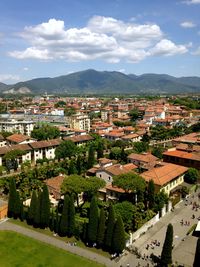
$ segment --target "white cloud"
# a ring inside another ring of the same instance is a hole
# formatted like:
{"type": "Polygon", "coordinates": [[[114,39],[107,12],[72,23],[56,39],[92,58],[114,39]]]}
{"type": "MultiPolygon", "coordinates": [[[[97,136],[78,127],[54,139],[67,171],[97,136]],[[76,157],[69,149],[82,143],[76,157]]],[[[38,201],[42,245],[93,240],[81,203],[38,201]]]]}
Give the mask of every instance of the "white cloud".
{"type": "Polygon", "coordinates": [[[181,23],[180,26],[184,28],[192,28],[196,27],[196,23],[195,25],[192,21],[185,21],[181,23]]]}
{"type": "Polygon", "coordinates": [[[24,71],[28,71],[30,69],[28,67],[24,67],[23,69],[24,71]]]}
{"type": "Polygon", "coordinates": [[[21,78],[17,75],[7,74],[0,74],[0,82],[6,82],[19,81],[20,79],[21,78]]]}
{"type": "Polygon", "coordinates": [[[197,51],[195,51],[191,54],[195,55],[200,56],[200,45],[196,50],[197,51]]]}
{"type": "Polygon", "coordinates": [[[200,0],[186,0],[182,2],[189,5],[196,4],[200,4],[200,0]]]}
{"type": "MultiPolygon", "coordinates": [[[[102,59],[111,63],[116,63],[122,60],[122,59],[128,62],[138,62],[156,53],[149,52],[158,49],[158,45],[162,40],[164,35],[160,28],[157,24],[153,24],[149,23],[145,24],[136,24],[133,22],[125,22],[111,17],[93,16],[88,22],[86,26],[82,28],[65,28],[64,21],[53,19],[35,26],[26,27],[20,36],[31,45],[23,51],[13,51],[9,52],[9,55],[18,59],[26,59],[30,58],[40,60],[49,60],[60,59],[70,61],[76,61],[102,59]]],[[[168,55],[180,54],[188,49],[182,45],[177,45],[170,41],[172,45],[167,47],[168,55]]],[[[166,55],[166,49],[162,49],[163,53],[160,51],[159,55],[166,55]]]]}
{"type": "Polygon", "coordinates": [[[155,47],[150,50],[151,55],[160,55],[171,56],[173,55],[186,53],[188,51],[186,47],[187,46],[181,45],[177,45],[172,42],[172,41],[165,39],[164,39],[157,43],[155,47]]]}

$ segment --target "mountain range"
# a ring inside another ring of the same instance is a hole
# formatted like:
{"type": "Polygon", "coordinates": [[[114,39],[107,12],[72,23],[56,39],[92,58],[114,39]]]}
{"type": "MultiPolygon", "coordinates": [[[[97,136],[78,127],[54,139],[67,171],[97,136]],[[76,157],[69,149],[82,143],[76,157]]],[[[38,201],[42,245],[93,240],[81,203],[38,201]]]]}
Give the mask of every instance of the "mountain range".
{"type": "Polygon", "coordinates": [[[200,93],[200,77],[181,77],[179,78],[164,74],[149,74],[137,75],[131,74],[127,75],[123,73],[115,71],[98,71],[90,69],[83,71],[77,72],[53,78],[38,78],[10,85],[0,83],[0,94],[41,94],[46,92],[49,94],[80,94],[84,95],[97,94],[131,94],[135,95],[142,94],[172,94],[195,93],[200,93]]]}

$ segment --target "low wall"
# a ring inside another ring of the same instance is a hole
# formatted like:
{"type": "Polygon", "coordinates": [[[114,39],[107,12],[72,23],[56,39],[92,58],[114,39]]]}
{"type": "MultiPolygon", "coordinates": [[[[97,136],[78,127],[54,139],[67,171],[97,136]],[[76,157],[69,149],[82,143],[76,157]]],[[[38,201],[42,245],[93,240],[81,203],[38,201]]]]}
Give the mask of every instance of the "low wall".
{"type": "Polygon", "coordinates": [[[126,246],[132,245],[131,244],[142,235],[146,233],[146,231],[159,221],[161,217],[162,217],[166,214],[171,211],[172,207],[172,203],[170,202],[166,205],[164,205],[164,206],[160,212],[155,215],[152,219],[147,222],[135,232],[131,233],[130,234],[130,238],[128,241],[127,239],[126,246]]]}

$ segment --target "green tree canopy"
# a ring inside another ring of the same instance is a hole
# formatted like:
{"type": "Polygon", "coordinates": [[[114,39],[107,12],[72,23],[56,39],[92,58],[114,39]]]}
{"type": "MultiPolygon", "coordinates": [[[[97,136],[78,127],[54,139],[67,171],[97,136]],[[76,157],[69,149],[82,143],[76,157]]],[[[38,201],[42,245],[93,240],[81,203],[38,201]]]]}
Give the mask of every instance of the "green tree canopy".
{"type": "Polygon", "coordinates": [[[98,223],[98,208],[97,203],[95,197],[93,197],[91,202],[90,205],[89,215],[88,230],[88,241],[91,243],[95,243],[97,239],[98,223]]]}
{"type": "Polygon", "coordinates": [[[71,140],[67,140],[67,141],[60,142],[62,143],[56,148],[55,152],[56,158],[61,159],[59,158],[64,158],[68,157],[70,158],[75,155],[76,155],[77,151],[77,147],[76,146],[71,140]]]}
{"type": "Polygon", "coordinates": [[[125,247],[125,234],[123,222],[121,216],[118,216],[115,224],[113,232],[112,245],[112,251],[118,254],[122,253],[125,247]]]}
{"type": "Polygon", "coordinates": [[[195,184],[200,177],[200,173],[197,169],[193,168],[189,168],[187,172],[184,177],[184,180],[189,183],[191,184],[195,184]]]}
{"type": "Polygon", "coordinates": [[[58,128],[50,125],[48,124],[41,124],[36,126],[35,126],[32,132],[31,133],[31,137],[36,139],[40,141],[41,140],[45,140],[58,138],[60,136],[60,132],[58,128]]]}
{"type": "Polygon", "coordinates": [[[127,192],[132,191],[130,192],[135,192],[140,191],[144,192],[146,185],[145,181],[142,177],[135,173],[131,172],[125,174],[123,174],[116,176],[113,177],[113,185],[114,185],[123,189],[127,192]]]}
{"type": "Polygon", "coordinates": [[[106,221],[104,207],[102,207],[100,213],[99,223],[98,227],[97,236],[97,243],[100,247],[103,246],[105,235],[105,230],[106,226],[105,225],[106,221]]]}
{"type": "Polygon", "coordinates": [[[117,216],[120,215],[123,221],[124,225],[127,230],[130,230],[132,226],[133,214],[134,210],[133,209],[133,204],[131,202],[127,201],[123,201],[123,202],[115,204],[114,207],[115,213],[117,216]]]}

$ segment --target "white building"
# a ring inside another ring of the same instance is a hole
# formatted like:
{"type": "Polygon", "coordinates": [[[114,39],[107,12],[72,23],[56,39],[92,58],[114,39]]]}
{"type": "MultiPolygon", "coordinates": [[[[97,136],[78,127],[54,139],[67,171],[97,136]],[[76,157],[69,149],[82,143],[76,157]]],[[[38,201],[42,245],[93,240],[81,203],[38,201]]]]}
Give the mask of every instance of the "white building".
{"type": "Polygon", "coordinates": [[[30,136],[31,133],[34,127],[35,123],[36,122],[30,121],[21,120],[23,121],[10,120],[12,121],[0,121],[0,132],[4,131],[9,132],[13,132],[21,133],[21,134],[30,136]]]}

